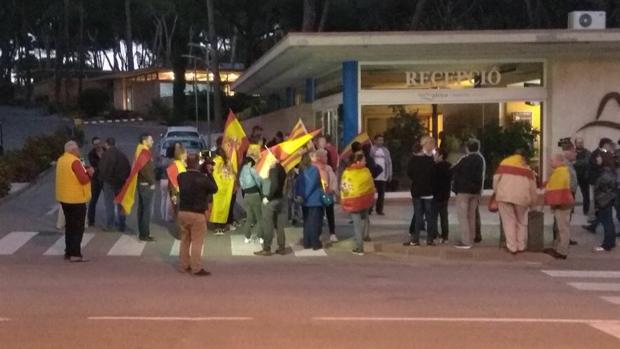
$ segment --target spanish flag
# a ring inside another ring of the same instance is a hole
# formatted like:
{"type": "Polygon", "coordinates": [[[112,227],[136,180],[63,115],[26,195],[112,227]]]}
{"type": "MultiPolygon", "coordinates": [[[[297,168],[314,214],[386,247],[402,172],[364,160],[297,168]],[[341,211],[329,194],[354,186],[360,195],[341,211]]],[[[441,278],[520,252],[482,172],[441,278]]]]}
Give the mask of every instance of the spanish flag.
{"type": "Polygon", "coordinates": [[[498,167],[495,174],[510,174],[519,176],[523,176],[534,180],[535,176],[534,172],[528,167],[526,161],[524,157],[520,155],[511,155],[503,160],[498,167]]]}
{"type": "Polygon", "coordinates": [[[233,163],[230,161],[226,162],[221,156],[217,155],[214,159],[214,167],[213,176],[219,190],[213,195],[213,203],[211,208],[209,222],[223,224],[227,222],[229,214],[231,202],[236,180],[236,174],[233,169],[233,163]]]}
{"type": "Polygon", "coordinates": [[[166,170],[167,175],[169,183],[169,186],[171,186],[175,192],[179,192],[178,175],[187,171],[184,163],[180,160],[175,160],[170,164],[166,170]]]}
{"type": "Polygon", "coordinates": [[[285,162],[288,158],[292,156],[302,147],[312,140],[312,139],[322,132],[322,128],[293,139],[289,139],[279,144],[265,150],[261,154],[261,156],[256,166],[256,170],[260,177],[267,179],[270,168],[278,161],[281,163],[285,162]]]}
{"type": "Polygon", "coordinates": [[[554,169],[549,178],[545,186],[545,191],[544,196],[545,204],[552,206],[566,205],[570,205],[574,204],[574,198],[570,188],[570,173],[568,167],[564,165],[554,169]]]}
{"type": "MultiPolygon", "coordinates": [[[[287,173],[291,171],[296,166],[300,163],[303,155],[303,152],[297,151],[290,156],[284,160],[281,163],[287,173]]],[[[294,139],[302,136],[307,134],[308,132],[302,120],[300,118],[289,135],[289,139],[294,139]]]]}
{"type": "Polygon", "coordinates": [[[373,178],[369,170],[366,166],[362,166],[358,164],[353,164],[345,169],[342,176],[340,196],[341,194],[341,204],[344,211],[349,212],[358,212],[372,207],[374,203],[375,189],[373,178]]]}
{"type": "Polygon", "coordinates": [[[222,146],[232,166],[234,172],[236,175],[243,159],[243,155],[246,151],[249,145],[249,141],[240,122],[238,120],[232,110],[229,110],[229,112],[225,125],[223,136],[222,146]]]}
{"type": "Polygon", "coordinates": [[[341,153],[340,155],[340,159],[345,159],[351,156],[352,154],[352,150],[351,148],[353,143],[358,142],[362,144],[363,145],[367,144],[371,144],[371,140],[367,133],[366,132],[362,132],[355,137],[345,148],[341,153]]]}
{"type": "Polygon", "coordinates": [[[135,159],[130,174],[118,195],[115,198],[115,203],[120,204],[126,216],[130,214],[135,201],[135,196],[137,185],[138,174],[142,169],[151,159],[151,153],[148,147],[138,143],[135,153],[135,159]]]}

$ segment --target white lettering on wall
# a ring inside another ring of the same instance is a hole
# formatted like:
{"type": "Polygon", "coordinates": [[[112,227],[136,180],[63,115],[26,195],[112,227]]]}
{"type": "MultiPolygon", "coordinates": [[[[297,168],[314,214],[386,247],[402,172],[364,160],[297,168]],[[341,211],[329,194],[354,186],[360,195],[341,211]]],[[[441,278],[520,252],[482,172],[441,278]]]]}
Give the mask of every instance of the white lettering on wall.
{"type": "Polygon", "coordinates": [[[424,86],[428,84],[433,85],[430,87],[446,87],[451,84],[456,84],[480,79],[479,80],[480,85],[490,85],[495,86],[500,84],[502,79],[501,73],[497,67],[493,67],[490,71],[469,71],[465,70],[449,71],[410,71],[406,72],[406,82],[407,86],[412,87],[424,86]]]}

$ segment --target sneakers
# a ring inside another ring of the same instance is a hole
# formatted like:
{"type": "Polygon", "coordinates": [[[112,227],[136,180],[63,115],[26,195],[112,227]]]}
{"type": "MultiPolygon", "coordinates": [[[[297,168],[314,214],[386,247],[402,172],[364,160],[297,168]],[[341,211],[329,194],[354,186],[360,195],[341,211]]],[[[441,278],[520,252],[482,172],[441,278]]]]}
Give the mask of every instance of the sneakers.
{"type": "Polygon", "coordinates": [[[252,239],[251,238],[247,238],[247,236],[244,240],[245,245],[246,244],[250,244],[252,241],[252,239]]]}
{"type": "Polygon", "coordinates": [[[154,238],[150,236],[145,236],[147,237],[139,237],[140,242],[141,241],[148,242],[154,242],[155,240],[154,238]]]}
{"type": "Polygon", "coordinates": [[[593,250],[593,252],[605,252],[609,251],[603,248],[604,247],[598,246],[600,247],[595,247],[593,250]]]}
{"type": "Polygon", "coordinates": [[[443,239],[443,238],[439,240],[440,245],[441,244],[445,244],[449,243],[449,240],[447,239],[443,239]]]}
{"type": "Polygon", "coordinates": [[[329,237],[330,242],[337,242],[339,241],[338,237],[334,234],[330,234],[330,239],[329,237]]]}
{"type": "Polygon", "coordinates": [[[404,242],[403,245],[404,246],[420,246],[420,243],[419,242],[409,241],[408,242],[404,242]]]}
{"type": "Polygon", "coordinates": [[[263,238],[259,238],[258,240],[259,244],[263,245],[264,241],[264,239],[263,238]]]}
{"type": "Polygon", "coordinates": [[[222,229],[216,229],[214,234],[217,236],[221,236],[225,235],[224,230],[222,229]]]}
{"type": "Polygon", "coordinates": [[[473,246],[469,245],[463,243],[459,243],[455,245],[455,248],[460,249],[471,249],[472,247],[473,246]]]}
{"type": "Polygon", "coordinates": [[[364,251],[360,249],[357,248],[352,250],[352,254],[360,256],[363,256],[364,255],[364,251]]]}
{"type": "Polygon", "coordinates": [[[199,271],[192,274],[195,276],[208,276],[212,274],[204,269],[202,269],[199,271]]]}
{"type": "Polygon", "coordinates": [[[237,230],[237,227],[234,225],[230,225],[228,228],[229,231],[233,232],[237,230]]]}
{"type": "Polygon", "coordinates": [[[260,251],[254,252],[254,255],[259,256],[271,256],[272,254],[270,250],[262,250],[260,251]]]}

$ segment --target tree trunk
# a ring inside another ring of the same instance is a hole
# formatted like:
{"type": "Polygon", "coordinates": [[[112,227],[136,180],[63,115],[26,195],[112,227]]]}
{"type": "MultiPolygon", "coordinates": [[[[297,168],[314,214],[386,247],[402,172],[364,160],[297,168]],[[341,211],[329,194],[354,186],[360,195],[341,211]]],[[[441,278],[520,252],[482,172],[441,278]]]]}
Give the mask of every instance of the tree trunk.
{"type": "Polygon", "coordinates": [[[211,69],[210,69],[214,76],[213,81],[214,93],[214,129],[219,130],[222,128],[224,115],[222,105],[221,81],[219,69],[219,62],[218,39],[216,34],[215,25],[214,0],[206,0],[208,20],[208,37],[210,44],[212,53],[210,62],[211,64],[211,69]]]}
{"type": "Polygon", "coordinates": [[[235,25],[233,31],[233,36],[231,42],[231,43],[230,63],[235,65],[237,58],[237,53],[238,35],[239,37],[238,29],[235,25]]]}
{"type": "Polygon", "coordinates": [[[127,71],[134,71],[134,61],[133,40],[132,31],[131,8],[131,0],[124,0],[125,8],[125,15],[126,23],[125,21],[126,26],[125,31],[125,40],[127,60],[127,71]]]}
{"type": "Polygon", "coordinates": [[[79,61],[78,84],[78,97],[81,93],[83,88],[83,79],[85,64],[84,39],[84,0],[81,0],[79,7],[79,36],[78,57],[79,61]]]}
{"type": "Polygon", "coordinates": [[[409,25],[410,30],[415,30],[419,28],[420,21],[422,17],[423,11],[424,13],[424,8],[428,0],[418,0],[416,3],[415,9],[413,14],[411,18],[410,27],[409,25]]]}
{"type": "Polygon", "coordinates": [[[185,90],[186,82],[185,78],[186,66],[186,59],[179,54],[174,57],[173,64],[174,79],[173,86],[173,107],[174,119],[179,123],[186,119],[186,99],[185,90]]]}
{"type": "Polygon", "coordinates": [[[324,31],[324,30],[328,16],[330,3],[330,0],[325,0],[323,6],[322,12],[317,31],[320,32],[324,31]]]}
{"type": "Polygon", "coordinates": [[[316,19],[316,0],[304,0],[303,13],[302,32],[313,32],[314,30],[316,19]]]}

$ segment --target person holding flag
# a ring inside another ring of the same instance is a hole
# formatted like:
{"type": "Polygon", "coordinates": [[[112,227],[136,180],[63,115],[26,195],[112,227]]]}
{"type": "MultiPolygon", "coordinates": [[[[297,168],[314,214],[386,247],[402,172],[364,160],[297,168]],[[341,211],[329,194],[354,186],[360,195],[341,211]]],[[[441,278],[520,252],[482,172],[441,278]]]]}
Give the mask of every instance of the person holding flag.
{"type": "Polygon", "coordinates": [[[121,206],[126,216],[129,215],[135,202],[135,198],[136,190],[138,193],[138,209],[137,213],[139,238],[142,241],[154,241],[155,239],[150,236],[150,226],[153,196],[155,189],[155,174],[154,165],[152,160],[151,149],[154,143],[153,138],[150,134],[146,133],[139,136],[139,143],[136,148],[134,162],[130,174],[123,187],[115,199],[115,202],[121,206]]]}
{"type": "Polygon", "coordinates": [[[186,165],[188,155],[186,149],[180,144],[175,150],[174,158],[175,160],[167,167],[166,172],[168,180],[168,186],[170,202],[175,218],[178,211],[179,187],[178,180],[178,176],[182,173],[187,172],[186,165]]]}

